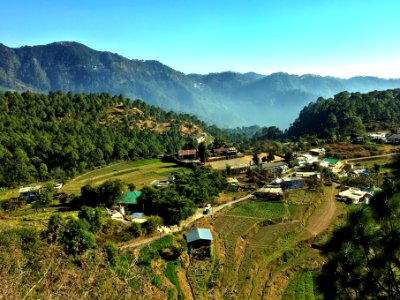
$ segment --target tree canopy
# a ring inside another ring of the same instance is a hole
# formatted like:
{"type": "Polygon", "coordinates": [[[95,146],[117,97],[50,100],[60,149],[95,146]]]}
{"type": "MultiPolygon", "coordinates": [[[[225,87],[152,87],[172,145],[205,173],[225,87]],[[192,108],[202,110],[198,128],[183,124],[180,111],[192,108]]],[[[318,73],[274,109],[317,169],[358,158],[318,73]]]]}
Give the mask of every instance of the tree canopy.
{"type": "Polygon", "coordinates": [[[375,91],[363,94],[357,92],[355,93],[342,92],[334,96],[334,99],[325,99],[321,97],[316,101],[311,103],[302,109],[298,117],[289,129],[287,135],[290,137],[297,137],[308,134],[328,138],[338,135],[347,136],[353,136],[362,134],[367,130],[392,129],[397,128],[400,120],[400,89],[393,89],[395,90],[375,91]]]}
{"type": "Polygon", "coordinates": [[[320,287],[326,299],[400,299],[400,225],[399,221],[400,213],[400,195],[398,187],[394,188],[386,183],[385,190],[372,199],[369,206],[356,207],[348,213],[346,222],[334,231],[332,237],[322,248],[328,259],[319,278],[320,287]]]}
{"type": "Polygon", "coordinates": [[[142,189],[142,194],[138,200],[140,205],[144,207],[145,214],[150,215],[157,215],[163,218],[165,224],[177,224],[182,220],[192,215],[195,211],[196,207],[210,203],[214,203],[218,195],[226,186],[226,180],[220,172],[212,171],[210,168],[200,167],[193,172],[188,174],[183,172],[174,174],[175,178],[174,183],[165,188],[157,189],[146,186],[142,189]]]}
{"type": "Polygon", "coordinates": [[[182,133],[180,129],[182,124],[196,124],[201,127],[206,125],[194,116],[167,112],[138,100],[132,101],[122,96],[113,96],[107,93],[97,94],[79,94],[56,92],[51,92],[47,95],[28,92],[22,93],[6,92],[0,94],[0,186],[14,186],[39,180],[44,181],[51,177],[62,179],[66,177],[72,177],[85,170],[97,166],[119,160],[147,158],[156,157],[160,155],[176,153],[187,141],[188,135],[182,133]],[[156,130],[157,124],[168,124],[167,130],[156,130]]]}

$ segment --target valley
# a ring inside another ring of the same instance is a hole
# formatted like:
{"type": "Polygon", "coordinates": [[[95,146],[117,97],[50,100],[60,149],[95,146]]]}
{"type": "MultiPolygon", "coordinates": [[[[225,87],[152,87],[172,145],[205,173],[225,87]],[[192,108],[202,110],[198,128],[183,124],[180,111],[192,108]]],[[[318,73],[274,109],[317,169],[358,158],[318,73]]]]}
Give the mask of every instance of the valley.
{"type": "Polygon", "coordinates": [[[386,118],[368,116],[368,108],[381,98],[387,104],[380,111],[387,114],[399,101],[398,90],[364,94],[340,94],[330,100],[320,99],[305,108],[289,131],[283,132],[275,127],[255,127],[230,130],[208,125],[195,116],[168,112],[140,101],[107,94],[77,94],[60,92],[44,94],[6,92],[0,95],[1,117],[4,131],[0,136],[0,258],[11,253],[6,260],[0,259],[1,294],[8,298],[86,298],[112,299],[118,296],[123,299],[264,299],[323,298],[329,290],[324,284],[338,281],[321,281],[322,276],[338,276],[330,274],[333,255],[346,255],[346,247],[354,238],[336,250],[359,225],[371,226],[363,221],[348,226],[355,214],[365,213],[374,216],[370,211],[381,207],[381,197],[396,200],[389,188],[395,186],[398,174],[398,146],[396,121],[400,116],[395,110],[386,118]],[[320,119],[335,113],[336,123],[326,123],[324,130],[317,132],[308,122],[309,114],[320,119]],[[345,237],[336,238],[342,230],[347,230],[345,237]]]}

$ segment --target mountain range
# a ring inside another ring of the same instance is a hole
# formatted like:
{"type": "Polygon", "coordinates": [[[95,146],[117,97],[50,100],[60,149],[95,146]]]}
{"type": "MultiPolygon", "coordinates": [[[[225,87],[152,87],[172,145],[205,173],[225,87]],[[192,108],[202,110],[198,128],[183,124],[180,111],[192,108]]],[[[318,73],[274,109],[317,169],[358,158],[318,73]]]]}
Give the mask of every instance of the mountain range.
{"type": "Polygon", "coordinates": [[[328,98],[342,91],[363,92],[396,88],[400,87],[400,79],[387,79],[360,76],[347,79],[332,77],[325,77],[309,74],[300,76],[283,73],[274,73],[270,75],[263,75],[255,73],[244,73],[226,72],[203,75],[182,73],[154,60],[129,59],[114,53],[98,51],[76,42],[56,42],[47,45],[10,48],[0,43],[0,90],[6,90],[44,92],[53,91],[94,93],[103,92],[114,94],[121,94],[132,99],[139,99],[167,110],[195,114],[206,121],[224,127],[248,126],[255,124],[263,126],[276,126],[282,129],[287,128],[296,118],[304,106],[322,96],[328,98]]]}

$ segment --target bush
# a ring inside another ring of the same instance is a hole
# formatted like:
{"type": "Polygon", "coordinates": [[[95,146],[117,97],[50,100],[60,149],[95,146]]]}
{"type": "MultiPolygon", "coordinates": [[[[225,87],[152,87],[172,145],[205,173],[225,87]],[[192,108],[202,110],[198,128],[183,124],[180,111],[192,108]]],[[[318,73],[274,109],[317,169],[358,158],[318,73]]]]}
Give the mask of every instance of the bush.
{"type": "Polygon", "coordinates": [[[45,234],[45,237],[49,238],[51,242],[56,242],[64,232],[65,231],[66,223],[65,219],[63,218],[61,214],[55,214],[50,217],[47,230],[44,234],[45,234]]]}
{"type": "Polygon", "coordinates": [[[117,248],[112,242],[107,242],[104,246],[104,250],[107,260],[110,264],[111,266],[115,266],[116,262],[117,254],[118,249],[117,248]]]}
{"type": "Polygon", "coordinates": [[[157,216],[151,216],[147,218],[147,222],[143,223],[142,225],[142,229],[144,232],[144,234],[149,235],[154,233],[158,230],[156,229],[163,224],[163,221],[161,217],[157,216]]]}
{"type": "Polygon", "coordinates": [[[88,207],[84,205],[78,215],[79,218],[82,219],[86,220],[90,226],[90,231],[94,232],[94,233],[99,231],[100,230],[102,226],[103,218],[105,217],[106,213],[104,209],[99,207],[95,208],[88,207]]]}
{"type": "Polygon", "coordinates": [[[131,233],[133,236],[134,237],[138,237],[142,235],[141,226],[140,224],[136,223],[133,222],[129,227],[128,226],[127,232],[131,233]]]}
{"type": "Polygon", "coordinates": [[[86,220],[78,219],[73,218],[66,224],[65,230],[61,236],[60,241],[64,246],[66,253],[75,255],[80,254],[91,248],[93,248],[96,244],[95,236],[89,230],[90,226],[86,220]]]}

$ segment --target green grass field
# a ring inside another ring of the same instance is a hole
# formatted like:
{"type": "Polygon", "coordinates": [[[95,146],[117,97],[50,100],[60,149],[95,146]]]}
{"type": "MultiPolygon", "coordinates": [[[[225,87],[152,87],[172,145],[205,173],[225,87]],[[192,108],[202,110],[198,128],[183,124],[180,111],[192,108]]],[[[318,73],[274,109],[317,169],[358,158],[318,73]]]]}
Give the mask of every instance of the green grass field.
{"type": "Polygon", "coordinates": [[[225,214],[228,216],[236,216],[254,218],[266,219],[289,218],[293,218],[299,215],[299,211],[301,210],[301,206],[292,204],[285,205],[284,203],[280,202],[269,202],[261,200],[254,200],[252,201],[248,201],[237,206],[232,209],[225,214]]]}
{"type": "Polygon", "coordinates": [[[308,271],[309,272],[301,272],[292,279],[290,281],[282,297],[283,300],[290,300],[294,299],[305,300],[314,300],[320,298],[315,296],[314,280],[312,272],[308,271]]]}
{"type": "Polygon", "coordinates": [[[163,162],[159,159],[151,159],[147,160],[124,162],[103,167],[89,172],[75,178],[65,184],[61,191],[70,194],[79,194],[82,186],[89,184],[96,186],[99,185],[108,180],[120,179],[127,184],[132,183],[140,190],[145,185],[149,185],[153,180],[162,179],[166,179],[166,177],[174,172],[181,170],[188,173],[189,169],[183,168],[173,163],[167,163],[163,162]]]}
{"type": "Polygon", "coordinates": [[[19,196],[19,190],[18,188],[12,189],[1,188],[0,191],[0,201],[5,200],[12,198],[14,198],[19,196]]]}

